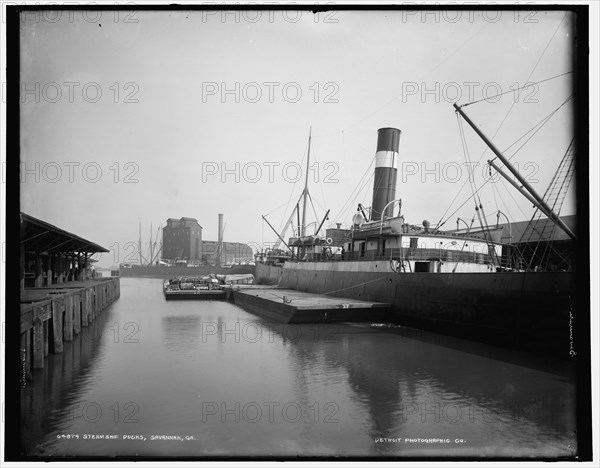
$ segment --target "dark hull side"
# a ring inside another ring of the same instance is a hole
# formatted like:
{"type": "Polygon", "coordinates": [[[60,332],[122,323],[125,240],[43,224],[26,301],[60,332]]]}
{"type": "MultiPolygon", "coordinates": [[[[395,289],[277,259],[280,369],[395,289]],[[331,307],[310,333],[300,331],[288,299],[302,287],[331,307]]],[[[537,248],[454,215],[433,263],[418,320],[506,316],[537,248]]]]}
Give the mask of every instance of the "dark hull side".
{"type": "Polygon", "coordinates": [[[577,321],[583,324],[587,318],[576,314],[576,296],[575,273],[566,272],[496,273],[399,273],[364,271],[332,271],[318,263],[306,263],[300,268],[285,268],[256,264],[256,283],[277,284],[281,287],[371,301],[391,303],[393,307],[388,320],[394,323],[425,329],[490,343],[531,350],[540,350],[567,357],[577,339],[577,321]]]}
{"type": "Polygon", "coordinates": [[[197,292],[189,291],[191,292],[183,291],[164,291],[164,295],[166,300],[226,300],[226,291],[203,291],[197,292]]]}

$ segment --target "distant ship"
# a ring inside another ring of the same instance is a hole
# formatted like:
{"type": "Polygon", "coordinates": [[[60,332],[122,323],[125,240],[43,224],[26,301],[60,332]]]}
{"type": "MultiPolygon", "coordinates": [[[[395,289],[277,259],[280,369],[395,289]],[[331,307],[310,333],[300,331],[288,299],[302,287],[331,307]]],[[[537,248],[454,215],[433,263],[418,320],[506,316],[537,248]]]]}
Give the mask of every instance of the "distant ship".
{"type": "MultiPolygon", "coordinates": [[[[274,251],[257,255],[256,283],[276,284],[283,288],[393,304],[393,312],[389,318],[392,322],[507,346],[555,353],[564,356],[575,353],[572,324],[576,311],[576,286],[574,265],[568,258],[544,256],[534,250],[559,231],[575,244],[577,235],[517,173],[523,195],[538,208],[522,237],[531,241],[521,245],[531,249],[526,256],[501,239],[502,228],[487,226],[481,204],[477,209],[480,227],[451,231],[440,231],[425,221],[420,225],[408,224],[401,213],[402,200],[395,198],[400,131],[395,128],[382,128],[378,130],[372,205],[369,215],[360,203],[349,229],[328,229],[326,236],[318,236],[325,218],[313,236],[307,235],[304,216],[300,222],[300,202],[289,219],[298,218],[298,235],[286,241],[276,232],[287,251],[274,251]],[[537,264],[543,256],[547,264],[537,264]],[[398,215],[392,213],[399,206],[398,215]]],[[[574,174],[574,149],[571,143],[547,192],[549,197],[563,197],[574,174]]],[[[511,165],[469,118],[459,106],[455,105],[456,110],[488,145],[508,169],[511,165]]],[[[555,208],[563,202],[561,198],[551,201],[555,208]]],[[[308,189],[306,185],[302,196],[305,207],[308,189]]],[[[492,166],[506,176],[492,161],[492,166]]],[[[310,135],[308,157],[310,160],[310,135]]]]}
{"type": "Polygon", "coordinates": [[[204,265],[192,266],[180,265],[176,266],[158,265],[149,266],[131,265],[119,265],[119,275],[122,277],[138,277],[161,278],[165,279],[177,276],[203,276],[213,274],[223,275],[246,274],[254,274],[255,268],[254,263],[248,263],[244,264],[235,264],[222,266],[212,265],[204,265]]]}
{"type": "MultiPolygon", "coordinates": [[[[207,241],[202,239],[202,228],[198,223],[197,219],[184,217],[180,219],[168,218],[166,227],[162,229],[163,239],[158,243],[158,230],[153,240],[151,226],[148,252],[144,255],[142,251],[141,224],[138,245],[139,264],[128,262],[119,265],[119,275],[123,277],[142,277],[169,278],[177,276],[198,277],[212,274],[219,275],[254,274],[254,264],[252,260],[252,250],[250,246],[235,242],[223,242],[224,228],[223,215],[219,213],[218,232],[218,241],[207,241]]],[[[135,251],[126,258],[133,260],[135,251]]]]}

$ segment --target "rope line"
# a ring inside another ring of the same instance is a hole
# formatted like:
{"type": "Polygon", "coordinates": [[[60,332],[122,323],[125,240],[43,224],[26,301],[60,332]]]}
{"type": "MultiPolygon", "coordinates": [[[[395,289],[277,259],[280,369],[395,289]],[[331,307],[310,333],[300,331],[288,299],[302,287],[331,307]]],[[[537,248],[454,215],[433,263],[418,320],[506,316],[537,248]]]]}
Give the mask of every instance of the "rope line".
{"type": "MultiPolygon", "coordinates": [[[[573,99],[573,95],[570,95],[567,99],[540,121],[536,124],[506,149],[511,148],[518,141],[523,138],[535,128],[539,126],[535,131],[513,154],[508,157],[508,160],[511,161],[525,145],[554,115],[559,110],[568,102],[573,99]]],[[[464,187],[468,183],[465,181],[449,206],[444,213],[440,221],[436,227],[437,230],[442,226],[462,208],[472,197],[472,195],[467,198],[461,205],[446,218],[444,218],[452,205],[464,187]]],[[[475,189],[478,193],[487,183],[491,181],[491,178],[482,183],[479,188],[475,189]]]]}
{"type": "Polygon", "coordinates": [[[512,93],[531,86],[539,84],[573,73],[573,71],[569,71],[558,75],[556,75],[546,79],[540,80],[536,82],[528,82],[524,85],[520,87],[503,92],[490,97],[490,96],[474,101],[464,104],[460,107],[464,107],[484,101],[490,100],[497,97],[501,96],[505,94],[512,93]]]}

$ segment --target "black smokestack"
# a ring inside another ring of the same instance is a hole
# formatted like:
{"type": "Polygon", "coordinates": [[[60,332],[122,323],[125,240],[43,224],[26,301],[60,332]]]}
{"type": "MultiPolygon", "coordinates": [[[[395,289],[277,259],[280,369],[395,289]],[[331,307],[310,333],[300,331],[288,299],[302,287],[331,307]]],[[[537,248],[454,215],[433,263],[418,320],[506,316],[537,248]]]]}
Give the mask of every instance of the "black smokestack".
{"type": "MultiPolygon", "coordinates": [[[[387,204],[395,199],[399,143],[401,131],[395,128],[380,128],[378,132],[376,159],[371,216],[371,220],[382,220],[382,212],[387,204]]],[[[391,217],[393,210],[393,205],[386,210],[385,217],[391,217]]]]}

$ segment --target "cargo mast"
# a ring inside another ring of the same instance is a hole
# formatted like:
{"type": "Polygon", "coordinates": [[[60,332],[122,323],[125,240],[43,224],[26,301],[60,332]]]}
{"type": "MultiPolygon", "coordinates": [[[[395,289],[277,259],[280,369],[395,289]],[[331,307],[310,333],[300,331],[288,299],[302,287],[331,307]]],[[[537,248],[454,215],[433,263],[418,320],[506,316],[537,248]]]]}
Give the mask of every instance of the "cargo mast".
{"type": "MultiPolygon", "coordinates": [[[[511,182],[529,201],[533,202],[535,206],[564,231],[571,239],[576,240],[576,236],[566,224],[562,221],[539,195],[535,191],[531,186],[518,172],[487,137],[473,122],[455,102],[454,107],[456,110],[497,157],[503,162],[505,166],[521,184],[522,188],[517,186],[511,182]]],[[[510,182],[510,178],[496,166],[491,164],[498,172],[502,176],[510,182]]]]}
{"type": "Polygon", "coordinates": [[[307,166],[305,180],[305,186],[303,192],[303,200],[302,221],[300,229],[300,237],[306,236],[306,209],[308,193],[308,182],[310,159],[310,151],[311,143],[312,127],[310,127],[309,134],[308,146],[307,161],[307,166]]]}

